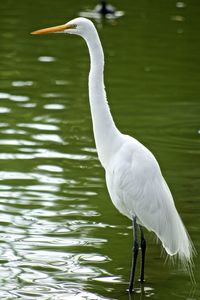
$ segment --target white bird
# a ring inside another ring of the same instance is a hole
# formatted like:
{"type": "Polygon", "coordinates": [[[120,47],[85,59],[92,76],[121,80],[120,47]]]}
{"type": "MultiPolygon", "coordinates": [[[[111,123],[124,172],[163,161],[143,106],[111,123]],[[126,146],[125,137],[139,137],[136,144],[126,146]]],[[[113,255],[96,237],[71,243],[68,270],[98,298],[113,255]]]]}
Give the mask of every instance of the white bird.
{"type": "Polygon", "coordinates": [[[129,288],[130,293],[134,288],[134,283],[136,263],[139,247],[137,231],[137,225],[139,225],[140,231],[140,242],[142,258],[141,260],[140,281],[144,282],[144,268],[146,244],[142,228],[143,226],[149,230],[154,232],[161,242],[164,248],[169,256],[177,256],[187,271],[192,275],[192,257],[194,253],[194,248],[187,232],[176,209],[171,193],[165,180],[162,175],[159,165],[153,154],[143,145],[133,137],[121,133],[117,128],[113,120],[107,101],[104,85],[104,54],[99,37],[94,25],[90,20],[83,18],[77,18],[65,24],[43,29],[32,32],[32,34],[41,34],[62,32],[81,36],[86,42],[89,50],[90,58],[89,89],[89,97],[92,119],[94,136],[99,159],[105,170],[106,181],[111,200],[116,208],[133,222],[134,238],[133,256],[129,288]]]}

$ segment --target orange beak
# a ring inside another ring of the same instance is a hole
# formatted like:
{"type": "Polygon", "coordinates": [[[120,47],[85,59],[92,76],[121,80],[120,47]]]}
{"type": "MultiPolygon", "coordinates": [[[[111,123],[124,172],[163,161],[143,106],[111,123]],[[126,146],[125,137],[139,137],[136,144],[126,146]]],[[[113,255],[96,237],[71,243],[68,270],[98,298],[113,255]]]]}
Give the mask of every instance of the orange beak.
{"type": "Polygon", "coordinates": [[[46,28],[31,32],[31,34],[46,34],[51,33],[62,32],[67,29],[72,29],[76,27],[77,26],[70,24],[72,25],[68,24],[65,24],[61,25],[55,26],[47,28],[46,28]]]}

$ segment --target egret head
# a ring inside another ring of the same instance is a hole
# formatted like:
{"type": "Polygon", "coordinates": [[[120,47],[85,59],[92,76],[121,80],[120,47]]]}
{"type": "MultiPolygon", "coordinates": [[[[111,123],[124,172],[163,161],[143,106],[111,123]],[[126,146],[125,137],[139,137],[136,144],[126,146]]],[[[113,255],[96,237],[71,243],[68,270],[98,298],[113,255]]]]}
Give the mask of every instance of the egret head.
{"type": "Polygon", "coordinates": [[[93,24],[90,20],[80,17],[75,19],[74,19],[65,24],[47,28],[42,29],[32,32],[32,34],[39,34],[58,33],[66,33],[79,35],[83,37],[84,37],[90,32],[90,28],[95,26],[93,24]]]}

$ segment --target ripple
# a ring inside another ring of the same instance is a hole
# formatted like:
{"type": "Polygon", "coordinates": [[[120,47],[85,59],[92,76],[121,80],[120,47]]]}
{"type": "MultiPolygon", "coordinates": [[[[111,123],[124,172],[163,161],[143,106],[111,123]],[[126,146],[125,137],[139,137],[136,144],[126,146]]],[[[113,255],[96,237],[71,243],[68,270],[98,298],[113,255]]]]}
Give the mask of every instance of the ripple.
{"type": "Polygon", "coordinates": [[[80,154],[76,154],[64,153],[46,149],[37,149],[35,150],[31,148],[20,148],[19,151],[24,152],[29,152],[27,153],[0,153],[0,159],[5,160],[23,159],[28,160],[30,159],[31,160],[35,158],[61,158],[70,160],[85,161],[89,161],[94,159],[94,158],[88,155],[80,154]]]}
{"type": "Polygon", "coordinates": [[[101,223],[97,223],[93,221],[91,223],[88,219],[87,221],[85,220],[70,220],[67,224],[68,228],[69,228],[73,231],[81,230],[82,232],[84,229],[84,227],[101,228],[101,229],[104,228],[115,228],[115,226],[114,225],[104,224],[100,222],[101,223]]]}
{"type": "Polygon", "coordinates": [[[90,160],[91,158],[90,156],[81,154],[72,154],[59,152],[51,150],[45,149],[37,149],[38,154],[35,154],[35,157],[45,158],[65,158],[71,160],[90,160]]]}
{"type": "Polygon", "coordinates": [[[108,277],[104,277],[94,278],[95,281],[105,282],[114,283],[120,283],[122,282],[122,278],[120,277],[114,276],[110,276],[108,277]]]}
{"type": "Polygon", "coordinates": [[[0,188],[0,190],[7,190],[11,189],[11,186],[7,185],[2,185],[1,183],[0,188]]]}
{"type": "Polygon", "coordinates": [[[27,245],[29,245],[29,247],[35,246],[38,250],[41,246],[42,248],[48,246],[48,248],[57,249],[60,251],[58,252],[62,251],[62,248],[74,246],[96,247],[98,248],[99,247],[103,244],[107,242],[107,240],[106,239],[94,238],[87,238],[83,237],[79,238],[72,238],[66,237],[65,239],[52,236],[50,237],[40,236],[38,235],[34,237],[25,237],[23,241],[20,242],[21,245],[27,247],[27,245]]]}
{"type": "Polygon", "coordinates": [[[1,180],[19,179],[25,179],[27,180],[32,179],[35,177],[29,173],[18,172],[0,171],[0,176],[1,180]]]}
{"type": "Polygon", "coordinates": [[[93,263],[99,262],[103,262],[110,261],[110,259],[106,256],[101,255],[94,253],[90,253],[92,254],[81,254],[80,257],[80,261],[91,262],[95,262],[93,263]]]}
{"type": "Polygon", "coordinates": [[[183,16],[177,15],[176,16],[172,16],[171,19],[171,20],[181,22],[185,21],[185,18],[183,16]]]}
{"type": "Polygon", "coordinates": [[[46,171],[51,172],[55,173],[54,172],[58,173],[63,172],[63,168],[59,167],[60,166],[50,165],[41,165],[37,167],[38,170],[42,170],[46,171]]]}
{"type": "MultiPolygon", "coordinates": [[[[40,285],[34,284],[34,288],[31,286],[25,286],[15,293],[17,296],[17,298],[32,297],[31,299],[38,297],[42,300],[51,300],[49,299],[58,300],[111,300],[115,298],[107,298],[102,296],[98,296],[98,294],[86,291],[84,291],[84,286],[80,287],[80,289],[79,290],[76,286],[72,287],[71,288],[69,283],[68,282],[68,287],[58,288],[53,287],[46,284],[46,288],[40,285]]],[[[11,293],[8,295],[12,297],[15,296],[11,293]]],[[[80,284],[78,285],[82,285],[84,284],[80,284]]],[[[11,298],[14,299],[16,298],[11,298]]],[[[31,298],[26,298],[29,299],[31,298]]]]}
{"type": "MultiPolygon", "coordinates": [[[[42,194],[40,187],[38,188],[37,184],[35,189],[35,185],[29,185],[25,187],[24,188],[24,189],[26,192],[24,196],[26,199],[30,198],[30,202],[32,199],[34,202],[37,201],[45,201],[45,206],[49,206],[48,204],[49,202],[50,200],[52,205],[52,201],[57,201],[61,198],[55,194],[58,190],[59,192],[59,187],[53,186],[48,186],[48,191],[42,190],[42,194]]],[[[35,214],[35,211],[34,212],[35,214]]]]}
{"type": "MultiPolygon", "coordinates": [[[[1,191],[1,198],[4,199],[2,198],[16,199],[20,198],[22,195],[22,193],[21,192],[13,191],[1,191]]],[[[1,180],[5,180],[3,177],[1,180]]],[[[23,179],[21,178],[19,179],[17,180],[19,180],[23,179]]]]}
{"type": "Polygon", "coordinates": [[[69,208],[71,209],[66,209],[60,212],[60,216],[76,216],[89,217],[93,217],[101,215],[97,212],[93,210],[88,210],[90,209],[86,210],[75,209],[69,208]]]}
{"type": "Polygon", "coordinates": [[[56,79],[55,84],[60,86],[61,85],[69,85],[70,83],[70,81],[64,80],[57,80],[56,79]]]}
{"type": "Polygon", "coordinates": [[[25,135],[27,132],[23,130],[13,129],[7,129],[5,130],[0,131],[2,132],[2,133],[14,135],[14,134],[19,135],[25,135]]]}
{"type": "Polygon", "coordinates": [[[25,160],[34,159],[34,155],[27,154],[11,153],[0,153],[0,159],[5,160],[14,160],[18,159],[25,160]]]}
{"type": "Polygon", "coordinates": [[[29,101],[29,97],[28,96],[14,95],[10,95],[9,99],[13,101],[20,102],[24,102],[29,101]]]}
{"type": "Polygon", "coordinates": [[[2,128],[7,127],[10,125],[7,123],[2,123],[1,121],[0,126],[0,127],[4,127],[2,128]]]}
{"type": "Polygon", "coordinates": [[[9,99],[10,95],[11,94],[0,92],[0,99],[9,99]]]}
{"type": "Polygon", "coordinates": [[[187,5],[183,2],[180,1],[176,3],[176,7],[179,8],[185,8],[186,6],[187,5]]]}
{"type": "MultiPolygon", "coordinates": [[[[23,282],[24,284],[37,283],[39,280],[40,282],[41,283],[43,279],[47,279],[48,277],[48,275],[44,273],[32,269],[29,269],[29,273],[28,271],[28,267],[26,271],[26,272],[21,274],[18,276],[22,283],[23,282]]],[[[50,280],[51,279],[47,280],[50,281],[50,280]]]]}
{"type": "Polygon", "coordinates": [[[49,62],[54,62],[55,60],[55,58],[51,56],[40,56],[39,58],[38,56],[38,61],[42,62],[46,62],[44,63],[49,62]]]}
{"type": "Polygon", "coordinates": [[[20,145],[33,146],[38,145],[34,142],[25,140],[15,139],[11,140],[13,139],[1,139],[0,141],[0,145],[20,145]]]}
{"type": "Polygon", "coordinates": [[[20,105],[21,107],[28,108],[34,108],[38,105],[35,103],[24,103],[20,105]]]}
{"type": "Polygon", "coordinates": [[[97,153],[97,152],[96,148],[93,148],[86,147],[82,148],[83,151],[91,153],[97,153]]]}
{"type": "Polygon", "coordinates": [[[63,143],[63,140],[60,138],[61,137],[55,134],[35,134],[37,135],[33,135],[32,138],[40,141],[49,141],[59,143],[63,143]]]}
{"type": "Polygon", "coordinates": [[[0,114],[8,113],[12,110],[6,107],[0,107],[0,114]]]}
{"type": "Polygon", "coordinates": [[[61,110],[65,108],[65,106],[61,104],[48,104],[44,105],[45,110],[46,109],[53,110],[61,110]]]}
{"type": "Polygon", "coordinates": [[[43,98],[57,98],[61,97],[61,94],[55,93],[45,93],[41,95],[43,98]]]}
{"type": "Polygon", "coordinates": [[[28,123],[30,124],[26,123],[21,123],[17,124],[18,127],[22,127],[35,129],[39,130],[50,131],[55,131],[60,130],[58,129],[60,128],[55,125],[46,124],[38,123],[28,123]]]}
{"type": "MultiPolygon", "coordinates": [[[[43,185],[30,185],[25,188],[24,189],[32,191],[31,193],[33,196],[33,192],[36,191],[42,191],[55,192],[59,191],[59,188],[55,186],[47,184],[43,185]]],[[[51,195],[48,194],[47,193],[45,198],[49,198],[48,199],[52,198],[51,195]]],[[[44,195],[42,195],[41,196],[44,200],[44,195]]],[[[39,193],[38,196],[40,195],[39,193]]]]}
{"type": "Polygon", "coordinates": [[[46,115],[41,115],[43,116],[38,116],[33,118],[33,121],[37,123],[37,122],[50,123],[60,123],[60,119],[56,118],[50,118],[50,117],[46,115]]]}
{"type": "Polygon", "coordinates": [[[49,176],[43,174],[35,173],[30,173],[16,172],[0,171],[0,176],[1,180],[19,179],[28,180],[36,180],[41,183],[46,183],[53,184],[57,185],[58,184],[66,183],[66,180],[62,178],[49,176]]]}
{"type": "Polygon", "coordinates": [[[33,81],[13,81],[12,84],[12,86],[16,87],[31,86],[33,85],[33,81]]]}

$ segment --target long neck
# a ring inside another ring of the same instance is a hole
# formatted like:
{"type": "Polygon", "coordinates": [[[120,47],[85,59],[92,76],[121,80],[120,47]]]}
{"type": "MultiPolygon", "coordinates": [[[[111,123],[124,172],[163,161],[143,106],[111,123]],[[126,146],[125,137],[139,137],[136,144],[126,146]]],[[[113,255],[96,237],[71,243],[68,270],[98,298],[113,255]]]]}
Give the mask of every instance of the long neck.
{"type": "Polygon", "coordinates": [[[107,102],[105,89],[104,84],[104,56],[103,51],[100,40],[95,28],[91,35],[86,40],[88,47],[90,55],[90,62],[89,85],[89,97],[92,119],[94,136],[98,155],[102,165],[105,167],[109,162],[110,159],[118,146],[120,133],[116,127],[111,115],[109,107],[107,102]]]}

